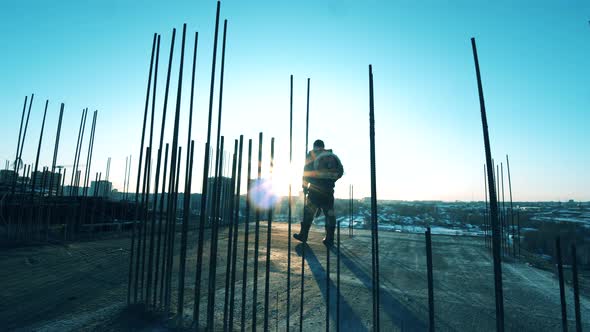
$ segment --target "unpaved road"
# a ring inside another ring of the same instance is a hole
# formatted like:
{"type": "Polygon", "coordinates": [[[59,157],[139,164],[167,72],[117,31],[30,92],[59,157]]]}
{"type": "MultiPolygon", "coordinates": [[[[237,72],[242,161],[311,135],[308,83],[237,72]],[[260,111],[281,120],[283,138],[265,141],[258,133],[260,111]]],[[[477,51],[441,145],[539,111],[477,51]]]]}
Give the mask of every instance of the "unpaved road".
{"type": "MultiPolygon", "coordinates": [[[[130,317],[124,310],[126,304],[129,238],[111,238],[63,245],[51,245],[4,250],[0,252],[0,330],[39,331],[166,331],[173,323],[130,317]]],[[[329,315],[331,329],[335,331],[337,299],[340,307],[340,328],[344,331],[368,331],[372,329],[370,233],[356,230],[352,240],[343,229],[341,237],[340,290],[336,289],[336,251],[331,251],[329,292],[327,286],[326,249],[321,243],[322,231],[319,227],[312,232],[306,251],[304,321],[304,331],[325,330],[326,304],[329,293],[331,305],[329,315]]],[[[433,242],[434,290],[437,331],[490,331],[495,329],[495,311],[493,273],[490,256],[480,239],[468,237],[440,236],[434,235],[433,242]]],[[[424,235],[380,232],[380,306],[381,328],[385,331],[422,331],[428,328],[428,311],[424,235]]],[[[513,331],[554,331],[560,329],[561,320],[558,283],[553,273],[536,269],[521,262],[503,263],[506,328],[513,331]]],[[[286,223],[274,223],[272,234],[269,323],[270,330],[286,328],[287,228],[286,223]]],[[[301,247],[294,242],[292,251],[290,324],[291,330],[298,330],[301,287],[301,247]]],[[[227,229],[220,232],[216,289],[215,330],[222,329],[226,261],[227,229]]],[[[192,320],[195,268],[195,233],[189,236],[184,312],[186,329],[192,320]]],[[[257,307],[257,329],[263,329],[264,297],[266,223],[261,223],[257,307]]],[[[236,280],[236,305],[234,329],[240,328],[243,238],[243,224],[240,229],[236,280]]],[[[250,233],[246,325],[251,329],[252,317],[253,234],[250,233]]],[[[209,256],[209,241],[205,245],[200,321],[203,329],[206,318],[207,284],[209,256]]],[[[574,329],[572,289],[567,287],[569,328],[574,329]]],[[[582,295],[582,316],[585,323],[590,314],[590,304],[586,293],[582,295]]],[[[171,307],[177,310],[176,273],[172,282],[174,290],[171,307]]],[[[293,230],[298,231],[298,225],[293,225],[293,230]]],[[[583,328],[590,329],[586,322],[583,328]]]]}

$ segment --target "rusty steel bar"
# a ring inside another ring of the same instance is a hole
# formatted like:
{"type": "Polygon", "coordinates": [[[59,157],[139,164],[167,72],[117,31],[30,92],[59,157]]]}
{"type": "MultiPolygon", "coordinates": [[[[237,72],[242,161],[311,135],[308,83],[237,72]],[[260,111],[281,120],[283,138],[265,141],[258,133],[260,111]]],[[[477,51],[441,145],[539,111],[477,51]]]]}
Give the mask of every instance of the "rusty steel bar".
{"type": "MultiPolygon", "coordinates": [[[[289,330],[290,326],[291,291],[291,253],[292,239],[291,241],[292,233],[292,177],[289,175],[288,202],[288,234],[287,241],[288,239],[287,258],[287,285],[286,308],[286,329],[289,330]]],[[[289,174],[291,174],[292,168],[293,142],[293,75],[290,75],[290,100],[289,123],[289,174]]]]}
{"type": "MultiPolygon", "coordinates": [[[[269,327],[268,322],[269,299],[270,277],[271,246],[272,229],[272,225],[273,211],[274,205],[271,204],[268,211],[267,232],[266,255],[265,280],[265,284],[264,317],[264,330],[267,331],[269,327]]],[[[275,140],[273,136],[271,139],[270,165],[268,182],[272,184],[272,175],[274,164],[274,142],[275,140]]]]}
{"type": "MultiPolygon", "coordinates": [[[[257,310],[258,276],[259,254],[259,243],[260,221],[260,208],[256,206],[255,213],[255,230],[254,253],[253,280],[253,287],[252,310],[252,331],[255,332],[257,323],[257,310]]],[[[262,157],[262,150],[263,134],[261,131],[259,134],[258,159],[257,187],[261,186],[262,157]]],[[[257,188],[256,191],[259,192],[260,188],[257,188]]]]}
{"type": "Polygon", "coordinates": [[[239,233],[238,231],[240,212],[240,191],[241,185],[242,163],[243,141],[243,135],[240,135],[238,156],[237,177],[236,193],[233,199],[235,200],[234,206],[235,208],[233,212],[234,214],[233,225],[235,234],[233,238],[231,265],[231,278],[230,282],[231,286],[230,291],[229,324],[229,331],[233,331],[235,299],[235,288],[236,268],[238,237],[239,233]]]}
{"type": "Polygon", "coordinates": [[[55,143],[54,146],[54,152],[51,173],[49,187],[49,197],[53,196],[52,195],[53,183],[54,174],[56,166],[57,159],[59,147],[60,135],[64,109],[64,103],[61,103],[59,117],[57,130],[55,143]]]}
{"type": "Polygon", "coordinates": [[[216,60],[218,36],[220,7],[220,1],[217,1],[213,51],[211,76],[210,83],[209,106],[208,111],[208,125],[207,136],[204,160],[201,199],[201,207],[199,225],[199,235],[197,253],[197,264],[195,284],[195,302],[193,312],[194,325],[198,331],[199,327],[199,318],[200,299],[201,277],[202,255],[202,243],[204,235],[204,230],[205,222],[207,219],[207,197],[209,170],[210,156],[209,150],[211,149],[210,139],[211,135],[212,116],[213,104],[216,60]]]}
{"type": "Polygon", "coordinates": [[[429,331],[433,332],[435,329],[434,301],[433,290],[433,277],[432,254],[432,250],[431,231],[430,227],[427,227],[427,231],[425,232],[426,242],[426,248],[427,268],[428,290],[428,296],[429,318],[429,331]]]}
{"type": "Polygon", "coordinates": [[[510,246],[508,242],[510,231],[510,226],[506,218],[507,217],[506,213],[505,200],[504,181],[503,168],[503,164],[501,161],[500,165],[501,173],[501,183],[502,205],[502,217],[504,225],[505,233],[505,244],[507,253],[509,256],[510,250],[510,246]]]}
{"type": "MultiPolygon", "coordinates": [[[[300,304],[299,327],[299,331],[302,332],[303,330],[303,316],[304,294],[304,286],[305,264],[305,257],[306,241],[301,246],[301,282],[300,304]]],[[[307,91],[306,114],[305,147],[305,158],[307,159],[308,144],[309,120],[310,81],[310,77],[307,80],[307,91]]],[[[307,205],[307,195],[304,195],[304,205],[303,209],[305,210],[305,206],[307,205]]],[[[305,215],[305,212],[302,214],[305,215]]]]}
{"type": "MultiPolygon", "coordinates": [[[[156,247],[155,268],[155,273],[153,287],[154,287],[153,306],[156,306],[158,284],[158,280],[160,259],[160,255],[162,234],[162,230],[164,210],[165,185],[166,181],[167,169],[168,156],[169,144],[166,144],[165,150],[164,163],[164,171],[162,179],[162,193],[160,199],[160,214],[158,224],[158,235],[156,247]]],[[[162,281],[160,291],[160,305],[162,302],[163,277],[161,280],[162,281]]],[[[156,208],[154,204],[154,212],[156,208]]]]}
{"type": "MultiPolygon", "coordinates": [[[[22,164],[22,154],[24,147],[26,136],[30,115],[31,110],[34,97],[32,93],[29,105],[23,134],[21,139],[21,133],[19,130],[19,138],[20,152],[17,144],[17,156],[15,160],[15,171],[13,185],[12,193],[14,194],[16,183],[18,179],[19,170],[18,165],[22,164]]],[[[21,119],[21,130],[22,128],[22,117],[21,119]]],[[[26,98],[25,100],[25,108],[26,106],[26,98]]],[[[24,115],[24,108],[23,110],[23,117],[24,115]]]]}
{"type": "Polygon", "coordinates": [[[192,174],[194,150],[194,141],[191,141],[190,146],[190,154],[187,158],[186,165],[187,163],[187,170],[185,184],[183,203],[183,219],[181,237],[180,259],[179,264],[178,298],[177,317],[177,327],[182,328],[183,324],[184,300],[184,289],[187,248],[187,237],[190,214],[190,191],[192,180],[192,174]]]}
{"type": "Polygon", "coordinates": [[[174,211],[168,211],[169,228],[170,232],[169,233],[168,259],[167,263],[166,286],[165,312],[169,312],[171,297],[171,284],[173,264],[173,258],[175,235],[176,211],[177,190],[174,190],[174,181],[178,182],[177,177],[180,178],[179,169],[181,156],[180,153],[180,149],[178,146],[178,140],[182,90],[182,84],[184,61],[184,56],[186,36],[186,22],[183,26],[183,31],[181,43],[181,50],[179,68],[179,75],[177,87],[177,92],[176,105],[173,135],[170,176],[169,189],[170,187],[169,201],[174,207],[174,211]]]}
{"type": "Polygon", "coordinates": [[[582,330],[581,314],[580,305],[579,283],[578,278],[577,257],[576,248],[575,244],[571,244],[572,256],[572,279],[574,295],[575,316],[576,326],[576,331],[581,332],[582,330]]]}
{"type": "Polygon", "coordinates": [[[477,81],[483,132],[488,177],[488,182],[490,193],[491,221],[492,225],[492,242],[494,274],[495,295],[496,309],[496,330],[500,332],[504,330],[504,315],[503,300],[502,277],[500,244],[500,233],[498,217],[498,204],[495,190],[493,169],[487,119],[482,85],[476,46],[475,39],[471,37],[471,42],[474,60],[477,81]]]}
{"type": "Polygon", "coordinates": [[[16,182],[18,177],[18,172],[17,174],[19,162],[19,154],[21,142],[22,129],[28,98],[28,96],[25,96],[25,97],[21,119],[17,144],[17,147],[15,155],[14,166],[14,172],[12,182],[12,194],[14,194],[16,186],[16,182]]]}
{"type": "Polygon", "coordinates": [[[97,115],[97,111],[95,111],[93,115],[93,120],[90,138],[89,145],[87,160],[86,167],[86,174],[89,176],[85,176],[84,187],[84,196],[87,196],[88,186],[89,177],[91,168],[91,162],[92,158],[94,141],[96,122],[97,115]]]}
{"type": "MultiPolygon", "coordinates": [[[[143,154],[146,123],[148,114],[149,100],[153,66],[154,56],[156,44],[157,34],[154,32],[151,54],[150,67],[149,71],[145,105],[144,110],[144,115],[142,133],[140,145],[140,156],[138,164],[138,171],[136,185],[135,199],[136,211],[132,231],[129,265],[128,281],[127,302],[128,306],[131,302],[131,286],[133,278],[132,270],[135,241],[135,235],[138,212],[139,189],[141,178],[141,169],[143,158],[143,154]]],[[[174,33],[173,35],[172,44],[174,40],[174,33]]]]}
{"type": "MultiPolygon", "coordinates": [[[[175,227],[177,211],[177,196],[179,184],[179,176],[174,176],[173,186],[170,188],[169,199],[171,206],[167,215],[168,219],[168,240],[165,281],[164,296],[164,304],[165,312],[170,312],[172,289],[172,276],[174,252],[175,232],[175,227]]],[[[176,174],[178,175],[180,171],[181,159],[181,147],[178,147],[178,162],[176,166],[176,174]]]]}
{"type": "Polygon", "coordinates": [[[214,320],[215,303],[216,281],[217,259],[218,243],[219,223],[220,213],[219,208],[221,177],[221,173],[223,166],[224,136],[220,136],[219,150],[217,152],[217,173],[214,180],[213,201],[213,220],[211,226],[210,254],[209,271],[207,309],[207,330],[215,331],[214,320]]]}
{"type": "Polygon", "coordinates": [[[489,246],[488,235],[489,235],[488,220],[488,193],[486,177],[486,166],[484,162],[484,195],[485,199],[484,214],[484,237],[485,241],[484,242],[486,246],[489,246]]]}
{"type": "Polygon", "coordinates": [[[516,257],[516,234],[514,222],[514,214],[513,199],[512,195],[511,178],[510,167],[509,162],[508,155],[506,155],[507,166],[508,178],[509,185],[510,203],[510,218],[512,230],[512,234],[513,238],[512,240],[513,244],[513,257],[516,257]]]}
{"type": "MultiPolygon", "coordinates": [[[[48,100],[46,100],[45,108],[42,123],[39,140],[38,147],[36,155],[34,171],[32,174],[36,174],[38,172],[38,168],[40,152],[42,144],[44,129],[44,128],[46,117],[48,106],[48,100]]],[[[36,178],[34,175],[32,178],[31,196],[33,196],[35,192],[36,184],[36,178]]]]}
{"type": "Polygon", "coordinates": [[[143,222],[145,218],[144,210],[145,208],[145,202],[147,195],[146,189],[148,184],[145,183],[149,181],[149,173],[151,154],[151,148],[148,146],[146,149],[144,172],[141,194],[141,200],[142,201],[138,202],[136,217],[139,219],[137,221],[139,225],[137,232],[137,241],[136,260],[134,286],[134,302],[137,303],[138,291],[140,291],[139,299],[143,301],[143,280],[141,286],[139,284],[141,275],[140,272],[141,254],[141,250],[143,238],[143,232],[145,232],[143,222]]]}
{"type": "Polygon", "coordinates": [[[375,130],[374,107],[374,95],[372,65],[369,65],[369,96],[370,108],[369,112],[370,124],[370,141],[371,175],[371,206],[372,246],[373,286],[373,326],[374,330],[379,331],[380,327],[379,302],[379,255],[378,230],[377,207],[376,171],[375,150],[375,130]]]}
{"type": "Polygon", "coordinates": [[[242,287],[241,310],[241,323],[240,328],[242,332],[246,331],[245,330],[245,318],[247,295],[247,264],[249,234],[250,212],[250,200],[251,178],[251,171],[252,149],[252,139],[249,139],[248,144],[248,155],[247,178],[246,205],[246,219],[244,225],[244,240],[243,261],[242,274],[243,272],[242,281],[242,287]]]}
{"type": "Polygon", "coordinates": [[[560,238],[556,237],[555,243],[556,249],[555,255],[557,264],[559,281],[560,295],[561,310],[562,324],[562,328],[564,332],[567,332],[568,328],[567,317],[566,301],[565,294],[565,286],[562,261],[561,252],[560,238]]]}
{"type": "Polygon", "coordinates": [[[227,332],[228,324],[227,318],[228,316],[230,289],[230,279],[232,262],[233,242],[233,238],[237,236],[237,228],[234,236],[234,223],[233,219],[234,215],[233,213],[235,197],[236,174],[237,168],[238,139],[234,140],[234,151],[232,159],[232,167],[230,189],[228,195],[230,201],[228,209],[230,213],[229,217],[230,217],[229,223],[227,253],[225,279],[224,301],[223,320],[223,330],[227,332]]]}
{"type": "Polygon", "coordinates": [[[76,148],[75,153],[74,160],[72,166],[73,166],[72,177],[70,183],[70,196],[72,196],[71,192],[74,184],[75,178],[77,171],[77,163],[79,152],[80,154],[81,146],[80,142],[81,140],[81,136],[83,129],[84,121],[86,113],[86,109],[83,109],[82,112],[79,129],[76,148]]]}

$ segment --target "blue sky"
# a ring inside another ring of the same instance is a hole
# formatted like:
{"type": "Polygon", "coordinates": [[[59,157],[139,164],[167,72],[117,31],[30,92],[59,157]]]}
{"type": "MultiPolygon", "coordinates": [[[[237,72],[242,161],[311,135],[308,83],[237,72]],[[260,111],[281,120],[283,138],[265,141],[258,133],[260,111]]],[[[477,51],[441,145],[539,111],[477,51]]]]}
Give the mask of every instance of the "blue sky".
{"type": "MultiPolygon", "coordinates": [[[[483,143],[470,36],[477,40],[493,153],[497,161],[509,154],[515,200],[590,200],[590,151],[588,134],[590,95],[590,4],[586,2],[521,1],[517,4],[507,1],[248,1],[226,0],[221,3],[221,18],[228,21],[222,132],[231,142],[241,134],[257,143],[258,132],[264,132],[263,172],[268,172],[269,139],[276,136],[276,168],[273,176],[284,193],[288,182],[289,75],[294,74],[294,156],[292,177],[298,179],[304,152],[305,101],[306,79],[311,77],[310,140],[322,138],[344,162],[345,175],[337,184],[336,197],[348,197],[348,184],[355,184],[355,197],[369,196],[368,64],[373,64],[375,81],[378,199],[431,200],[478,200],[483,198],[483,143]]],[[[206,130],[215,8],[216,1],[3,1],[0,5],[0,28],[4,32],[0,65],[0,160],[13,159],[24,96],[36,93],[23,158],[27,164],[34,161],[45,98],[50,100],[40,164],[50,166],[60,102],[66,103],[58,164],[72,165],[78,128],[82,108],[99,109],[92,173],[106,170],[106,159],[112,156],[111,177],[116,188],[121,188],[126,155],[134,155],[133,178],[135,180],[152,36],[155,31],[162,34],[155,128],[159,134],[166,68],[172,28],[178,28],[165,140],[171,142],[182,24],[188,24],[182,103],[180,144],[185,147],[194,30],[199,32],[195,110],[193,130],[197,153],[193,190],[198,192],[206,130]]]]}

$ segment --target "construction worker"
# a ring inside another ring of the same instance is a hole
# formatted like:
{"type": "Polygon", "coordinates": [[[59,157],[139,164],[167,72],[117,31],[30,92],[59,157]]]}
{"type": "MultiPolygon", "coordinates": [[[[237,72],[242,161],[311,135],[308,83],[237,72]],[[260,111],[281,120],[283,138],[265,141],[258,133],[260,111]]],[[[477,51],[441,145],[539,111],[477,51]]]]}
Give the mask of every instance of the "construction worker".
{"type": "Polygon", "coordinates": [[[318,139],[314,142],[312,151],[307,154],[304,168],[303,181],[303,191],[307,198],[304,209],[304,217],[301,225],[300,232],[293,235],[294,238],[302,242],[306,242],[311,225],[315,216],[320,210],[324,213],[326,222],[325,225],[326,234],[323,240],[324,245],[328,246],[332,246],[334,242],[334,233],[336,225],[336,219],[334,209],[334,191],[335,183],[343,174],[343,167],[338,157],[330,150],[326,150],[323,141],[318,139]]]}

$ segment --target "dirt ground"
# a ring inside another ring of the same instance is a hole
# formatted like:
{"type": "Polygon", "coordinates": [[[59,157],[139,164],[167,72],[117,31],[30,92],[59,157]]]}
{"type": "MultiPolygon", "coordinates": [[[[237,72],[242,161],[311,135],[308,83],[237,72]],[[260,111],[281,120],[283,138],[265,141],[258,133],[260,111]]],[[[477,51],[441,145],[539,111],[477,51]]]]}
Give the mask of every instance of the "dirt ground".
{"type": "MultiPolygon", "coordinates": [[[[124,236],[111,236],[84,242],[4,249],[0,253],[0,330],[33,331],[164,331],[173,329],[175,320],[126,308],[129,238],[124,236]]],[[[371,269],[370,236],[368,231],[356,230],[353,239],[348,237],[348,230],[341,230],[340,287],[338,292],[336,279],[337,257],[335,248],[330,255],[330,282],[327,288],[327,249],[320,243],[324,231],[318,227],[312,231],[306,253],[304,280],[305,297],[303,331],[325,330],[328,293],[330,297],[329,321],[331,330],[336,330],[337,301],[340,307],[340,327],[342,331],[372,331],[371,269]]],[[[490,255],[481,238],[433,235],[434,294],[436,329],[442,331],[491,331],[495,329],[495,311],[493,273],[490,255]]],[[[428,306],[424,235],[380,231],[380,307],[381,331],[423,331],[428,329],[428,306]]],[[[503,263],[504,303],[507,331],[554,331],[561,329],[561,318],[558,281],[555,273],[537,269],[522,262],[503,263]]],[[[287,310],[287,223],[273,223],[270,272],[269,330],[285,330],[287,310]]],[[[294,241],[291,256],[291,283],[290,330],[298,331],[301,288],[301,255],[303,247],[294,241]]],[[[222,230],[220,234],[215,303],[215,330],[222,330],[228,230],[222,230]]],[[[190,233],[185,292],[184,327],[177,330],[189,330],[192,319],[196,256],[196,233],[190,233]]],[[[266,231],[267,224],[261,221],[257,307],[257,330],[263,329],[266,231]]],[[[238,249],[234,330],[240,330],[243,239],[243,225],[241,225],[238,249]]],[[[252,222],[249,240],[246,327],[251,330],[254,239],[252,222]]],[[[200,320],[203,329],[206,319],[209,249],[208,240],[205,244],[200,320]]],[[[573,290],[568,285],[567,294],[569,328],[574,329],[573,290]]],[[[586,319],[590,313],[588,294],[582,294],[581,305],[584,329],[590,329],[586,319]]],[[[176,312],[177,296],[177,273],[173,277],[172,309],[176,312]]],[[[297,232],[300,226],[293,224],[293,231],[297,232]]],[[[178,268],[178,249],[174,268],[178,268]]]]}

